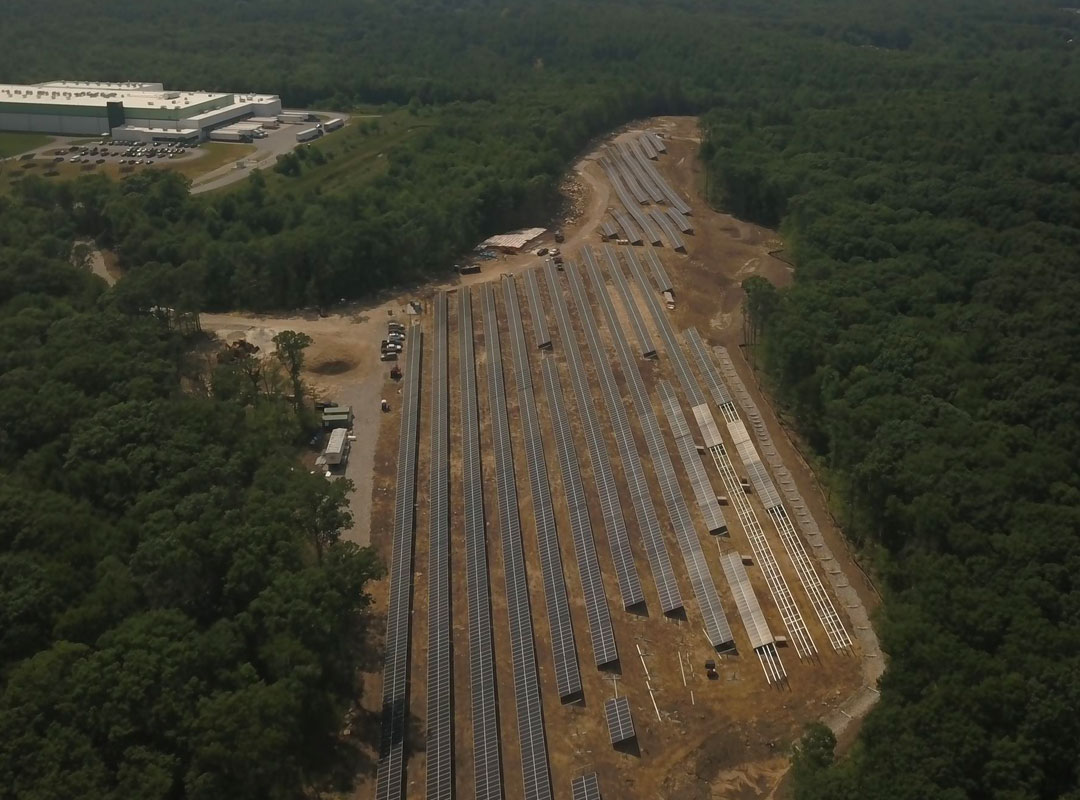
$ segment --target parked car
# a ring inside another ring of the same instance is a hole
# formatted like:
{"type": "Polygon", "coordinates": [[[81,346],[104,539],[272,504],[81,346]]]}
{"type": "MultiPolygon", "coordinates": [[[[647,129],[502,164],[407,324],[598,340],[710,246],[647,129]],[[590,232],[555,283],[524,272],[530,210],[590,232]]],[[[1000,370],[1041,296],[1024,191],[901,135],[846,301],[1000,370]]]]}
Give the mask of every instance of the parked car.
{"type": "Polygon", "coordinates": [[[398,354],[395,352],[386,352],[381,355],[380,360],[383,361],[398,361],[398,354]]]}

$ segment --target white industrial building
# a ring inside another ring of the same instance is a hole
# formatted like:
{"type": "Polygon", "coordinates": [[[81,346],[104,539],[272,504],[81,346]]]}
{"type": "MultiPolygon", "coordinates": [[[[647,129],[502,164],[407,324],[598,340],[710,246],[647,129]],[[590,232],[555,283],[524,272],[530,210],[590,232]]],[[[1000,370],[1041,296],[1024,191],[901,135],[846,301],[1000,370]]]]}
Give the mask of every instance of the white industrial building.
{"type": "Polygon", "coordinates": [[[211,130],[255,116],[276,118],[282,111],[280,98],[276,95],[240,94],[164,90],[163,84],[134,82],[112,83],[54,81],[30,85],[0,85],[0,130],[89,136],[108,135],[122,139],[192,141],[206,139],[211,130]]]}

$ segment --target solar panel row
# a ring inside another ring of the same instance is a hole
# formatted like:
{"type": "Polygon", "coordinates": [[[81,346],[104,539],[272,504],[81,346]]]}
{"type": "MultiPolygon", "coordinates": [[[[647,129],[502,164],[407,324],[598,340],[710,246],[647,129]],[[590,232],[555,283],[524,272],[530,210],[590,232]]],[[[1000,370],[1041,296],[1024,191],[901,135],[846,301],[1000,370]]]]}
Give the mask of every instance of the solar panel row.
{"type": "Polygon", "coordinates": [[[713,489],[697,451],[697,447],[673,389],[665,380],[659,383],[659,392],[684,468],[691,482],[697,504],[707,527],[710,533],[727,533],[727,524],[722,514],[713,489]]]}
{"type": "Polygon", "coordinates": [[[428,800],[451,800],[453,789],[452,695],[453,691],[450,614],[449,554],[449,469],[447,339],[447,294],[439,291],[434,302],[434,337],[431,377],[431,418],[429,516],[427,686],[426,793],[428,800]]]}
{"type": "Polygon", "coordinates": [[[664,232],[672,248],[678,251],[685,251],[685,243],[680,234],[675,228],[670,219],[663,209],[654,208],[649,211],[652,218],[664,232]]]}
{"type": "Polygon", "coordinates": [[[670,207],[664,210],[668,217],[678,230],[683,233],[693,234],[693,226],[687,217],[675,209],[670,207]]]}
{"type": "Polygon", "coordinates": [[[651,159],[657,159],[657,152],[652,139],[647,133],[637,136],[636,143],[647,157],[651,159]]]}
{"type": "Polygon", "coordinates": [[[640,245],[643,241],[641,232],[626,213],[615,209],[612,213],[623,233],[624,238],[631,244],[636,245],[640,245]]]}
{"type": "Polygon", "coordinates": [[[691,370],[673,329],[655,294],[650,289],[648,278],[637,259],[630,259],[630,266],[654,322],[662,337],[668,356],[671,360],[681,387],[692,406],[704,404],[706,399],[691,370]]]}
{"type": "Polygon", "coordinates": [[[618,234],[618,229],[615,223],[606,219],[600,222],[600,228],[601,234],[604,239],[610,239],[615,238],[618,234]]]}
{"type": "Polygon", "coordinates": [[[478,800],[497,800],[503,796],[497,720],[497,704],[489,579],[486,546],[479,421],[471,295],[467,289],[459,293],[458,318],[463,472],[464,534],[466,551],[471,713],[473,744],[474,797],[478,800]]]}
{"type": "Polygon", "coordinates": [[[599,788],[598,778],[595,772],[582,775],[574,778],[572,782],[572,800],[602,800],[599,788]]]}
{"type": "Polygon", "coordinates": [[[550,638],[557,688],[561,699],[566,700],[581,695],[582,686],[565,583],[540,427],[525,338],[513,277],[508,275],[502,279],[515,372],[524,447],[528,468],[534,521],[550,629],[550,638]]]}
{"type": "Polygon", "coordinates": [[[702,373],[705,377],[706,382],[715,403],[718,407],[722,407],[733,402],[731,397],[706,349],[704,342],[696,328],[689,328],[685,333],[691,349],[702,373]]]}
{"type": "Polygon", "coordinates": [[[600,569],[595,550],[587,504],[581,479],[568,416],[563,403],[562,390],[555,361],[551,358],[544,358],[542,365],[546,391],[567,504],[583,596],[585,604],[595,665],[599,667],[617,661],[618,655],[600,569]]]}
{"type": "Polygon", "coordinates": [[[749,540],[756,559],[762,571],[797,653],[801,658],[816,653],[817,649],[803,619],[801,612],[797,606],[769,543],[753,508],[748,501],[723,443],[709,449],[715,464],[722,477],[731,502],[735,509],[749,540]]]}
{"type": "Polygon", "coordinates": [[[668,613],[684,607],[663,539],[642,465],[638,455],[621,396],[619,392],[582,282],[574,265],[568,261],[565,270],[593,358],[594,367],[604,395],[629,491],[663,612],[668,613]]]}
{"type": "Polygon", "coordinates": [[[615,697],[605,701],[605,714],[609,731],[610,740],[613,745],[632,739],[636,735],[631,714],[628,698],[625,696],[615,697]]]}
{"type": "Polygon", "coordinates": [[[481,288],[484,301],[484,324],[488,393],[494,443],[496,486],[504,567],[505,589],[513,668],[518,732],[525,800],[551,799],[551,789],[526,573],[522,543],[502,367],[501,351],[494,289],[485,283],[481,288]]]}
{"type": "Polygon", "coordinates": [[[376,799],[385,800],[403,797],[404,753],[411,604],[413,543],[416,489],[415,481],[417,460],[422,333],[418,325],[412,325],[408,331],[406,345],[407,358],[402,391],[403,402],[397,465],[397,479],[391,560],[383,677],[380,753],[377,771],[376,799]]]}
{"type": "Polygon", "coordinates": [[[735,600],[737,607],[767,680],[770,683],[785,681],[787,674],[747,574],[741,558],[737,553],[729,552],[720,558],[735,600]]]}
{"type": "Polygon", "coordinates": [[[645,136],[649,137],[658,153],[666,153],[667,151],[666,145],[662,138],[657,134],[653,132],[647,132],[645,136]]]}
{"type": "MultiPolygon", "coordinates": [[[[651,248],[646,249],[647,257],[657,287],[660,292],[669,291],[673,291],[673,285],[655,250],[651,248]]],[[[632,251],[628,250],[627,253],[630,258],[631,265],[635,264],[636,258],[632,251]]]]}
{"type": "Polygon", "coordinates": [[[601,274],[594,263],[589,270],[598,299],[614,343],[651,457],[672,524],[704,621],[707,638],[714,647],[725,648],[731,646],[733,640],[730,628],[716,592],[715,585],[701,549],[699,540],[679,485],[653,409],[637,366],[634,361],[601,274]]]}
{"type": "MultiPolygon", "coordinates": [[[[603,249],[609,265],[609,270],[615,281],[616,287],[628,312],[632,327],[639,343],[640,354],[644,357],[652,357],[656,355],[656,349],[631,293],[630,288],[618,265],[618,260],[615,251],[609,246],[605,245],[603,249]]],[[[592,269],[597,267],[591,248],[586,246],[581,249],[587,265],[592,269]]]]}
{"type": "Polygon", "coordinates": [[[549,260],[544,267],[559,329],[560,337],[577,403],[578,414],[581,421],[590,455],[592,471],[607,534],[609,546],[616,571],[624,608],[629,608],[645,601],[625,527],[625,523],[606,444],[599,424],[583,362],[569,317],[567,305],[562,293],[554,264],[549,260]]]}
{"type": "Polygon", "coordinates": [[[533,328],[536,347],[540,349],[549,349],[552,345],[550,334],[542,304],[537,277],[538,269],[532,269],[525,272],[525,278],[530,311],[533,322],[533,328]]]}

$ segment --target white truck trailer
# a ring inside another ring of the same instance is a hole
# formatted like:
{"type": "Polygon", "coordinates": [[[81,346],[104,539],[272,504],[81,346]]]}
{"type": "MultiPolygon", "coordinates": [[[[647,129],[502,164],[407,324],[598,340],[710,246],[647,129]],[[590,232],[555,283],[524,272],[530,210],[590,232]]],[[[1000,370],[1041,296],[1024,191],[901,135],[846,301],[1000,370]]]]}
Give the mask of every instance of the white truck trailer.
{"type": "Polygon", "coordinates": [[[331,431],[325,450],[323,454],[327,466],[334,466],[343,464],[347,462],[349,449],[348,430],[345,428],[336,428],[331,431]]]}
{"type": "Polygon", "coordinates": [[[300,142],[309,141],[317,138],[322,135],[322,130],[318,128],[311,128],[303,130],[296,133],[296,141],[300,142]]]}

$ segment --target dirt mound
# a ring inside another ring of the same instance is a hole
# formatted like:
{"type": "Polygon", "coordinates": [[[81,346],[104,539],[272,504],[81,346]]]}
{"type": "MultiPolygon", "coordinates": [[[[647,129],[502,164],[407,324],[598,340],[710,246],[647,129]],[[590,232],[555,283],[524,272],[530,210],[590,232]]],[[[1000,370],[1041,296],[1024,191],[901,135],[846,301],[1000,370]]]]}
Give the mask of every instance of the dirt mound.
{"type": "Polygon", "coordinates": [[[355,368],[356,364],[354,361],[342,358],[331,358],[318,361],[312,363],[309,368],[312,373],[320,375],[339,375],[350,371],[355,368]]]}

